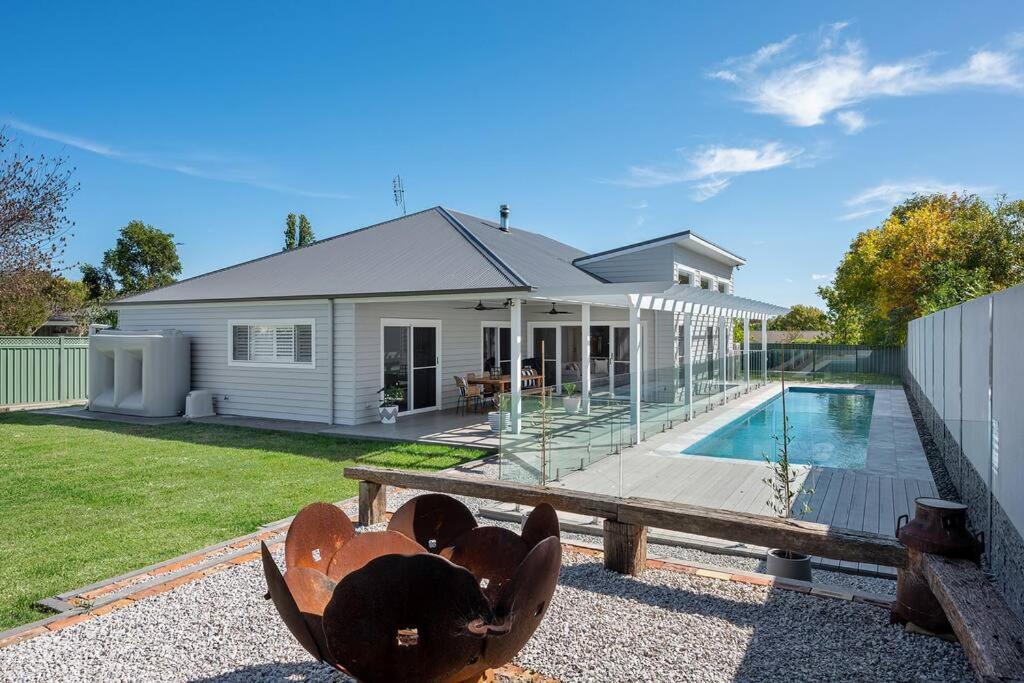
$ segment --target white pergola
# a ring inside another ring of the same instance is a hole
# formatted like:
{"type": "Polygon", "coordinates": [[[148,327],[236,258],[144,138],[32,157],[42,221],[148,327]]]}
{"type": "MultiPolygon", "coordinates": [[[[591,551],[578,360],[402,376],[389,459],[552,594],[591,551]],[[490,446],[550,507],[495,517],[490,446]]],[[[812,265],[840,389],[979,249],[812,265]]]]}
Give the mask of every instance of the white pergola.
{"type": "MultiPolygon", "coordinates": [[[[767,319],[790,312],[788,308],[738,296],[670,282],[643,282],[639,283],[613,283],[571,287],[556,287],[539,289],[511,300],[511,376],[521,376],[524,322],[522,303],[526,301],[555,301],[580,305],[582,327],[586,336],[591,324],[591,306],[627,308],[629,312],[630,346],[630,399],[631,431],[634,442],[640,442],[641,376],[638,360],[641,350],[640,315],[642,310],[663,311],[683,316],[685,338],[683,342],[686,383],[684,387],[685,402],[691,406],[693,393],[692,364],[692,322],[694,316],[703,315],[718,317],[724,330],[727,319],[742,318],[744,326],[743,354],[746,360],[745,378],[749,383],[750,320],[761,320],[761,342],[767,375],[767,319]]],[[[520,433],[522,410],[522,382],[512,381],[511,388],[510,425],[513,433],[520,433]]],[[[589,401],[591,387],[590,344],[585,342],[582,346],[581,372],[581,391],[584,401],[589,401]]],[[[720,361],[725,367],[726,351],[724,342],[719,349],[720,361]]]]}

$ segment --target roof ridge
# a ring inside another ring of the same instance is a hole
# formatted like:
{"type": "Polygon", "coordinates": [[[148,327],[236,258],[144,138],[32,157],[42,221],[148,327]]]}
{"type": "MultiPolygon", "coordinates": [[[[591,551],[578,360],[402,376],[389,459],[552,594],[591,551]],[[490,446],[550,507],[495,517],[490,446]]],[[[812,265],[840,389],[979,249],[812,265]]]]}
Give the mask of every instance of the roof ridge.
{"type": "Polygon", "coordinates": [[[531,285],[503,260],[487,247],[467,228],[454,216],[448,210],[441,206],[436,206],[436,211],[449,222],[454,229],[475,248],[511,282],[522,286],[531,287],[531,285]]]}
{"type": "Polygon", "coordinates": [[[184,283],[221,273],[275,257],[315,247],[328,242],[401,220],[413,216],[435,210],[440,207],[431,207],[416,212],[366,226],[335,235],[289,250],[283,249],[279,251],[227,266],[147,290],[115,298],[109,303],[117,303],[138,295],[147,294],[184,283]]]}

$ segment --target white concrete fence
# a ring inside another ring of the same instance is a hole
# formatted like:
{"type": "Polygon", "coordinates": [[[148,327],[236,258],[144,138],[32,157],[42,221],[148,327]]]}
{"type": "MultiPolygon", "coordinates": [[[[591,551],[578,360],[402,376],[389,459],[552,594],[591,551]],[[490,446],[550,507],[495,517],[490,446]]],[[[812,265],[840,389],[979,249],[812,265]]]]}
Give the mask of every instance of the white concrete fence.
{"type": "Polygon", "coordinates": [[[906,349],[908,383],[963,501],[969,505],[972,526],[983,533],[992,571],[1018,614],[1024,614],[1024,411],[1024,284],[952,307],[909,322],[906,349]]]}

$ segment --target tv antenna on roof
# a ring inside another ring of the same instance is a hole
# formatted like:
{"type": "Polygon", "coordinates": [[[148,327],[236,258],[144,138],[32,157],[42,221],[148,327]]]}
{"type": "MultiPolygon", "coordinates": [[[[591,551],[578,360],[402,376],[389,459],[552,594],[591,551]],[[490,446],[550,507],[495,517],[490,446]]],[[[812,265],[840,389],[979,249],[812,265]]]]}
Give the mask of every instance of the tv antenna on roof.
{"type": "Polygon", "coordinates": [[[394,202],[396,206],[401,208],[402,214],[404,217],[406,214],[405,193],[403,181],[400,175],[396,174],[393,180],[393,192],[394,202]]]}

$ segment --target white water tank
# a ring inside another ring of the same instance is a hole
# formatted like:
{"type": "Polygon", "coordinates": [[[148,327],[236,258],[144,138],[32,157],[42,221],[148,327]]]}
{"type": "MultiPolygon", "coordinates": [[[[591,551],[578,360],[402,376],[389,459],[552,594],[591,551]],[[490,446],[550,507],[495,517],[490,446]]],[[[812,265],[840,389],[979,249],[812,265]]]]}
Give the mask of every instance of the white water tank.
{"type": "Polygon", "coordinates": [[[185,404],[185,416],[191,419],[211,416],[215,415],[212,390],[191,390],[186,397],[185,404]]]}
{"type": "Polygon", "coordinates": [[[90,411],[157,417],[177,416],[184,413],[185,397],[190,388],[191,363],[189,338],[177,330],[135,331],[103,330],[90,337],[88,360],[89,377],[88,390],[90,411]]]}

